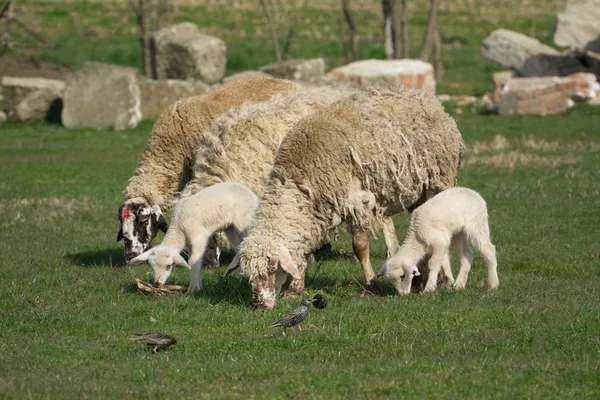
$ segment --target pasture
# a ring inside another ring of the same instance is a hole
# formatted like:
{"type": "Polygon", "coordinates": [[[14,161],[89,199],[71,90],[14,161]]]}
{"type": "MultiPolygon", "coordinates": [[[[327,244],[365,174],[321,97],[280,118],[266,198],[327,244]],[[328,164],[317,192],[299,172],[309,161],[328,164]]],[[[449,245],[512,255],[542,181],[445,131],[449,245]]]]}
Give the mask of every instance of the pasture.
{"type": "MultiPolygon", "coordinates": [[[[203,271],[204,291],[195,295],[150,296],[138,292],[133,279],[152,279],[149,265],[124,265],[122,243],[115,243],[118,229],[117,212],[123,193],[154,123],[150,120],[129,131],[68,130],[57,124],[5,122],[0,128],[0,243],[2,287],[0,297],[0,398],[16,398],[451,398],[600,398],[600,168],[600,107],[581,105],[559,116],[502,117],[448,103],[445,108],[456,118],[467,148],[458,184],[477,190],[488,202],[492,240],[497,248],[500,290],[488,292],[486,269],[478,253],[465,291],[441,289],[434,293],[399,297],[382,277],[383,296],[361,296],[363,280],[359,264],[353,257],[350,239],[344,228],[332,251],[307,268],[306,295],[326,294],[330,305],[324,310],[313,309],[300,330],[289,328],[287,338],[269,325],[299,304],[299,299],[280,299],[273,311],[253,311],[250,306],[250,286],[244,279],[220,279],[225,267],[203,271]],[[127,338],[138,332],[161,332],[175,336],[180,343],[157,355],[127,338]]],[[[480,94],[491,85],[490,73],[498,68],[479,59],[478,49],[481,38],[503,21],[476,23],[473,36],[466,35],[469,19],[461,15],[442,15],[448,36],[457,35],[466,39],[447,42],[447,73],[438,93],[480,94]]],[[[90,34],[90,42],[56,28],[55,35],[70,39],[46,58],[77,68],[84,57],[138,66],[136,35],[128,30],[99,48],[93,45],[101,33],[90,34]]],[[[549,43],[552,14],[517,17],[508,28],[534,34],[549,43]]],[[[68,11],[51,1],[26,2],[42,21],[67,21],[68,11]]],[[[245,53],[261,47],[254,35],[248,48],[233,40],[231,71],[261,66],[255,58],[245,62],[245,53]]],[[[382,235],[371,241],[371,262],[377,270],[386,258],[382,235]]],[[[319,56],[328,42],[309,36],[301,51],[319,56]]],[[[171,283],[189,284],[189,271],[180,268],[172,274],[171,283]]],[[[395,216],[396,230],[403,239],[409,215],[395,216]]],[[[222,10],[204,6],[202,18],[213,22],[222,10]]],[[[95,11],[100,26],[111,26],[111,14],[95,11]]],[[[414,16],[419,31],[425,15],[414,16]]],[[[371,12],[367,8],[358,14],[367,21],[371,12]]],[[[332,50],[331,62],[339,62],[339,52],[332,50]]],[[[103,2],[90,2],[85,7],[104,7],[103,2]]],[[[373,56],[381,56],[383,49],[372,47],[373,56]]]]}

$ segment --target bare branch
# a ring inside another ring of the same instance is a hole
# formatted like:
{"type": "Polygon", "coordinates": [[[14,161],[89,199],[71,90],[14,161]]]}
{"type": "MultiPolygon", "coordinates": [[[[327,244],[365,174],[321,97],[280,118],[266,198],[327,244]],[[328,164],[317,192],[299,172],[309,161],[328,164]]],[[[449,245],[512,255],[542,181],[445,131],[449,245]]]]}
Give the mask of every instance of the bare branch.
{"type": "Polygon", "coordinates": [[[282,59],[276,32],[273,17],[270,11],[266,0],[259,0],[262,7],[268,22],[270,28],[272,39],[273,44],[276,56],[278,62],[280,62],[282,59]]]}

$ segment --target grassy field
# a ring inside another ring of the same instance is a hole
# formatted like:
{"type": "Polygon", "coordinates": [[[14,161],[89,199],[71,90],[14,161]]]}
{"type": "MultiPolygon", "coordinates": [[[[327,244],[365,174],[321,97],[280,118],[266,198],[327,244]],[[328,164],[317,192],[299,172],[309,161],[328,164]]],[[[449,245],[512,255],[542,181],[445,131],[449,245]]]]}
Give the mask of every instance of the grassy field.
{"type": "MultiPolygon", "coordinates": [[[[501,288],[494,293],[486,290],[486,270],[478,254],[466,290],[458,292],[440,288],[436,293],[398,297],[385,281],[383,296],[361,298],[362,272],[353,258],[348,234],[342,234],[332,254],[308,268],[306,294],[325,293],[330,307],[312,311],[301,331],[291,330],[286,338],[269,325],[300,303],[298,299],[281,299],[273,311],[259,312],[250,309],[250,288],[246,280],[220,279],[224,268],[202,272],[205,289],[201,294],[160,297],[140,294],[133,279],[152,279],[149,265],[124,265],[121,243],[115,243],[118,228],[117,213],[124,189],[151,130],[151,120],[130,131],[69,130],[48,123],[4,123],[0,128],[0,249],[4,290],[0,296],[0,398],[329,398],[600,398],[600,168],[600,108],[580,105],[564,115],[541,117],[502,117],[450,104],[446,107],[456,120],[468,146],[458,184],[478,190],[488,202],[492,239],[497,248],[501,288]],[[134,332],[165,332],[177,337],[179,344],[158,355],[128,339],[134,332]]],[[[16,36],[20,44],[12,53],[33,54],[77,68],[87,59],[140,66],[133,17],[124,13],[124,2],[63,2],[19,1],[21,15],[59,43],[52,52],[35,47],[26,37],[16,36]]],[[[549,44],[553,16],[550,8],[537,13],[503,18],[449,11],[441,16],[445,36],[446,76],[439,93],[481,94],[490,86],[490,73],[498,68],[481,60],[477,51],[482,37],[500,25],[534,35],[549,44]]],[[[195,8],[179,1],[173,20],[192,19],[208,31],[228,37],[229,73],[272,62],[271,48],[265,44],[266,32],[257,33],[258,7],[241,7],[233,14],[208,1],[195,8]]],[[[326,41],[306,28],[294,48],[294,56],[326,56],[330,66],[343,61],[333,32],[326,41]]],[[[363,55],[382,56],[375,9],[365,6],[356,13],[365,27],[363,55]]],[[[310,8],[304,18],[325,18],[325,22],[305,25],[318,30],[335,29],[336,10],[310,8]]],[[[376,269],[384,262],[385,248],[381,237],[371,243],[371,260],[376,269]]],[[[418,45],[426,16],[414,13],[411,40],[418,45]]],[[[181,268],[173,273],[172,283],[189,284],[189,274],[181,268]]],[[[395,216],[398,235],[404,236],[409,215],[395,216]]]]}

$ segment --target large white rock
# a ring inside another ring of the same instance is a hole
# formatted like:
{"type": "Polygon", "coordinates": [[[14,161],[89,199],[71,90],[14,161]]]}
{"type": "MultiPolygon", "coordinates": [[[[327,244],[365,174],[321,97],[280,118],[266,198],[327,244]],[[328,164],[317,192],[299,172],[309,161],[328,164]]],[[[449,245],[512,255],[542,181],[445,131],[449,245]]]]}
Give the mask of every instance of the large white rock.
{"type": "Polygon", "coordinates": [[[140,91],[138,83],[138,74],[137,69],[95,62],[87,62],[80,71],[67,75],[62,116],[63,125],[69,128],[90,128],[103,129],[112,128],[119,130],[136,127],[142,117],[140,91]]]}
{"type": "Polygon", "coordinates": [[[354,62],[349,64],[335,69],[326,74],[326,79],[333,84],[340,84],[351,87],[362,88],[376,84],[384,87],[394,83],[400,83],[419,88],[434,94],[436,85],[434,69],[431,64],[420,60],[405,59],[399,60],[384,60],[370,59],[354,62]]]}
{"type": "Polygon", "coordinates": [[[313,59],[291,59],[268,65],[261,67],[260,71],[268,74],[277,78],[297,80],[316,83],[323,81],[325,70],[325,62],[323,58],[315,58],[313,59]]]}
{"type": "Polygon", "coordinates": [[[4,109],[7,115],[8,119],[21,121],[32,120],[42,120],[46,119],[57,120],[60,118],[60,107],[65,86],[65,82],[60,80],[38,78],[6,77],[2,77],[2,85],[4,97],[4,109]],[[50,115],[53,112],[58,115],[50,115]]]}
{"type": "Polygon", "coordinates": [[[557,15],[557,21],[554,29],[553,40],[555,44],[575,50],[588,50],[600,52],[600,0],[569,0],[565,11],[557,15]]]}
{"type": "Polygon", "coordinates": [[[536,39],[517,32],[501,29],[497,29],[484,39],[480,52],[483,57],[491,61],[499,64],[506,68],[513,68],[521,73],[527,60],[536,55],[543,54],[558,55],[559,53],[556,49],[543,44],[536,39]]]}
{"type": "Polygon", "coordinates": [[[144,77],[140,77],[139,82],[141,94],[141,110],[143,119],[157,120],[168,107],[180,99],[187,97],[204,94],[211,90],[211,87],[200,81],[164,80],[151,80],[144,77]]]}
{"type": "Polygon", "coordinates": [[[185,22],[161,29],[154,35],[156,54],[156,69],[158,79],[199,80],[211,85],[221,80],[224,76],[226,64],[226,45],[221,39],[200,33],[196,25],[189,22],[185,22]]]}

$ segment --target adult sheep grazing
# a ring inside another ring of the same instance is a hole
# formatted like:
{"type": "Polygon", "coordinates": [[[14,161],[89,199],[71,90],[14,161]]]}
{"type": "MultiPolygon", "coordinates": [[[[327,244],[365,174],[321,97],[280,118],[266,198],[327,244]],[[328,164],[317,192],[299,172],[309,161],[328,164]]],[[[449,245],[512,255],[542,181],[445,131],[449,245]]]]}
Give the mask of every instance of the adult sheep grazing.
{"type": "Polygon", "coordinates": [[[347,222],[353,237],[353,249],[362,266],[368,289],[378,287],[369,259],[368,233],[375,221],[421,204],[427,197],[455,185],[464,145],[456,124],[434,96],[423,91],[402,86],[387,89],[368,88],[333,104],[329,107],[300,121],[282,142],[260,204],[252,231],[242,244],[240,254],[242,273],[248,277],[252,285],[254,307],[270,309],[274,306],[276,297],[290,273],[296,280],[295,292],[302,292],[306,256],[325,240],[329,232],[342,222],[347,222]]]}
{"type": "Polygon", "coordinates": [[[172,208],[176,193],[182,190],[192,177],[195,156],[198,145],[206,131],[216,118],[231,108],[240,106],[245,103],[265,101],[277,93],[302,89],[300,85],[289,81],[259,76],[234,79],[205,95],[191,97],[180,100],[167,109],[156,123],[134,174],[124,192],[126,202],[120,207],[118,216],[121,226],[117,240],[125,239],[125,260],[129,261],[142,253],[148,246],[156,235],[159,229],[166,232],[168,226],[162,213],[172,208]]]}

